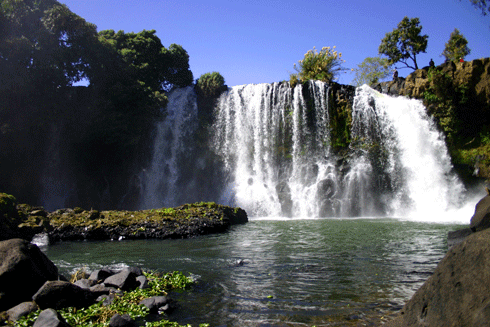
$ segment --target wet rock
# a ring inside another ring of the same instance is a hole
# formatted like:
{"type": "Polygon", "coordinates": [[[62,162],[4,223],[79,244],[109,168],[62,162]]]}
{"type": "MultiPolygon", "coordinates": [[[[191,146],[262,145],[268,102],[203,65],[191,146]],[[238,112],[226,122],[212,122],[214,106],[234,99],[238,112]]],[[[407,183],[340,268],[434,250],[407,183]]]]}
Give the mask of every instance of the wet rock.
{"type": "MultiPolygon", "coordinates": [[[[490,194],[488,194],[476,204],[475,212],[470,221],[470,228],[474,231],[480,231],[490,227],[490,194]]],[[[486,192],[489,192],[488,188],[486,192]]]]}
{"type": "Polygon", "coordinates": [[[454,326],[487,326],[490,319],[490,268],[490,229],[470,234],[462,243],[452,247],[438,265],[433,274],[422,286],[406,304],[401,311],[402,315],[393,322],[386,324],[386,326],[421,326],[441,327],[454,326]]]}
{"type": "Polygon", "coordinates": [[[122,271],[109,277],[104,280],[104,284],[109,287],[115,287],[120,289],[124,291],[127,291],[135,289],[139,285],[137,281],[136,280],[136,274],[133,272],[129,270],[124,270],[122,271]]]}
{"type": "Polygon", "coordinates": [[[116,315],[112,316],[109,322],[109,327],[132,327],[136,326],[136,324],[134,320],[127,314],[122,315],[118,314],[114,314],[116,315]]]}
{"type": "Polygon", "coordinates": [[[32,298],[41,309],[50,308],[59,309],[69,307],[81,308],[88,306],[93,303],[94,295],[88,290],[83,289],[69,282],[59,281],[47,281],[32,298]]]}
{"type": "Polygon", "coordinates": [[[22,317],[27,315],[32,312],[33,312],[39,309],[35,302],[31,301],[29,302],[23,302],[8,310],[7,309],[8,319],[11,321],[16,321],[22,317]]]}
{"type": "Polygon", "coordinates": [[[154,297],[148,298],[143,300],[138,303],[141,305],[145,305],[150,311],[150,313],[155,313],[164,312],[169,313],[173,308],[171,299],[166,296],[156,296],[154,297]]]}
{"type": "Polygon", "coordinates": [[[114,272],[108,268],[101,268],[103,269],[94,270],[90,275],[88,279],[91,280],[98,281],[102,281],[111,276],[114,275],[114,272]]]}
{"type": "Polygon", "coordinates": [[[37,246],[21,239],[12,239],[0,242],[0,311],[6,310],[18,304],[26,301],[30,301],[32,297],[47,280],[56,280],[58,277],[58,271],[56,267],[37,246]]]}
{"type": "Polygon", "coordinates": [[[56,310],[50,308],[45,310],[41,312],[33,325],[33,327],[71,327],[56,310]]]}

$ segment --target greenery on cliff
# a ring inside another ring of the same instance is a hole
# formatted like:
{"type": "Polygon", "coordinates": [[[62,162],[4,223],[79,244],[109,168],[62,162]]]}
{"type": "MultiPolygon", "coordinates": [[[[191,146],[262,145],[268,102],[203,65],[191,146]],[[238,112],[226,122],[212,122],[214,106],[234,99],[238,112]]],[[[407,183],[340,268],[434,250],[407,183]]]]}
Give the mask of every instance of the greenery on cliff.
{"type": "Polygon", "coordinates": [[[79,168],[68,173],[76,176],[79,188],[92,190],[90,197],[99,197],[98,202],[91,198],[80,198],[76,200],[86,204],[100,202],[100,195],[108,190],[109,183],[113,188],[109,191],[121,197],[122,185],[127,184],[132,166],[140,164],[149,142],[154,121],[163,117],[161,110],[167,102],[166,92],[174,86],[180,87],[192,84],[193,77],[189,67],[189,55],[180,45],[172,44],[167,48],[162,45],[154,30],[144,30],[138,33],[108,30],[97,33],[96,26],[87,22],[56,0],[35,1],[31,0],[6,0],[1,2],[0,11],[0,127],[0,189],[21,196],[23,201],[37,203],[41,192],[41,173],[50,168],[48,162],[61,161],[79,168]],[[63,149],[61,153],[49,153],[51,142],[58,142],[58,148],[63,149]],[[89,87],[73,87],[79,81],[84,81],[89,87]]]}

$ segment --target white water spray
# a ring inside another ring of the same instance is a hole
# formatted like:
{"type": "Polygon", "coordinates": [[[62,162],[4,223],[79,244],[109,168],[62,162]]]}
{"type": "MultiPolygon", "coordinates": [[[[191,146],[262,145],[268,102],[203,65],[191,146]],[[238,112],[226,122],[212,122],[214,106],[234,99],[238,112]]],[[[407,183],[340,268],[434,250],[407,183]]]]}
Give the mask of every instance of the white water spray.
{"type": "Polygon", "coordinates": [[[177,201],[179,190],[178,186],[182,162],[181,157],[189,151],[189,146],[186,141],[192,136],[197,126],[197,107],[196,96],[193,87],[189,87],[173,90],[169,95],[169,99],[166,111],[166,117],[158,126],[154,146],[152,163],[148,170],[143,173],[142,179],[144,188],[143,193],[143,208],[156,208],[164,206],[172,206],[181,205],[177,201]]]}

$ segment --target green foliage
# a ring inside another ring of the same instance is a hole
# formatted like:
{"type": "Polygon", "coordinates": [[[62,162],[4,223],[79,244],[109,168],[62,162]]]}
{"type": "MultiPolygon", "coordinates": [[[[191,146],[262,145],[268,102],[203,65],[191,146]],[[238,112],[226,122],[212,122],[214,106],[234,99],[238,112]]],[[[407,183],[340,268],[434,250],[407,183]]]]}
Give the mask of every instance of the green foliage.
{"type": "Polygon", "coordinates": [[[461,34],[457,28],[450,35],[449,41],[445,44],[445,48],[442,54],[446,59],[446,61],[457,61],[460,59],[464,59],[471,51],[468,46],[467,47],[468,42],[465,37],[461,34]]]}
{"type": "MultiPolygon", "coordinates": [[[[102,301],[92,305],[87,308],[77,309],[71,307],[59,310],[60,313],[70,326],[76,326],[88,325],[96,327],[108,326],[110,318],[115,314],[127,314],[133,319],[146,317],[149,313],[149,309],[146,306],[137,304],[143,299],[155,296],[164,295],[171,290],[183,290],[187,289],[194,284],[193,279],[187,277],[180,272],[172,272],[160,276],[156,273],[148,272],[145,274],[149,281],[149,288],[145,289],[136,289],[130,292],[126,292],[121,296],[116,297],[110,305],[104,306],[102,301]]],[[[32,313],[16,322],[15,326],[31,326],[38,317],[40,310],[32,313]]],[[[145,326],[164,326],[181,327],[177,323],[166,320],[162,320],[157,322],[147,322],[145,326]]],[[[206,323],[201,326],[206,326],[206,323]]]]}
{"type": "Polygon", "coordinates": [[[299,73],[290,75],[290,83],[293,88],[298,82],[304,83],[309,80],[317,80],[329,82],[335,79],[341,71],[347,70],[341,66],[345,61],[341,59],[342,55],[340,52],[336,51],[335,47],[323,47],[319,53],[315,47],[304,55],[304,59],[299,61],[297,65],[294,63],[294,69],[299,73]]]}
{"type": "Polygon", "coordinates": [[[218,97],[222,90],[225,84],[225,80],[223,76],[218,72],[214,72],[210,73],[206,73],[200,76],[196,83],[196,89],[199,94],[207,98],[213,98],[218,97]]]}
{"type": "Polygon", "coordinates": [[[456,135],[460,134],[462,126],[461,115],[464,115],[465,105],[468,99],[468,90],[466,85],[454,85],[451,76],[445,72],[437,68],[430,68],[428,74],[429,87],[424,93],[424,99],[428,109],[428,113],[432,115],[437,121],[440,127],[446,135],[448,143],[451,146],[455,141],[456,135]]]}
{"type": "Polygon", "coordinates": [[[377,56],[378,57],[369,57],[365,58],[363,62],[355,69],[355,76],[353,82],[354,86],[360,86],[364,84],[367,84],[371,86],[376,84],[382,81],[390,76],[391,65],[388,59],[377,56]]]}
{"type": "Polygon", "coordinates": [[[472,5],[481,10],[483,16],[485,16],[490,13],[490,3],[486,3],[488,2],[485,0],[469,0],[472,4],[472,5]]]}
{"type": "Polygon", "coordinates": [[[428,39],[428,35],[421,35],[422,26],[419,26],[419,18],[411,18],[405,17],[392,32],[386,34],[382,40],[378,50],[379,54],[383,54],[387,56],[391,65],[399,62],[403,63],[406,67],[416,70],[418,69],[416,57],[421,52],[425,53],[427,47],[428,39]],[[408,63],[410,59],[413,64],[408,63]]]}

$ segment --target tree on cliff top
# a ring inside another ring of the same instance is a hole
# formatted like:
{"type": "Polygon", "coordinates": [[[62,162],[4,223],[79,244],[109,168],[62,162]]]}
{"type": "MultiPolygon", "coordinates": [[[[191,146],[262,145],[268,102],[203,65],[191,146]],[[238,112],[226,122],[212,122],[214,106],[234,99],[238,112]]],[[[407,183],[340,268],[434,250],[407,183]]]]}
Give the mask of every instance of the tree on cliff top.
{"type": "Polygon", "coordinates": [[[404,17],[402,21],[398,25],[398,27],[391,32],[386,34],[381,43],[378,50],[379,54],[383,54],[387,56],[392,64],[399,62],[403,63],[407,67],[417,70],[418,68],[416,57],[421,52],[425,53],[427,47],[428,39],[428,35],[421,35],[422,26],[419,26],[419,18],[415,18],[409,19],[408,17],[404,17]],[[408,63],[410,59],[414,63],[412,64],[408,63]]]}
{"type": "Polygon", "coordinates": [[[342,67],[343,59],[341,59],[342,55],[340,52],[336,51],[335,47],[323,47],[319,53],[315,47],[306,53],[303,60],[298,61],[298,65],[294,64],[294,69],[299,73],[291,74],[290,77],[290,82],[293,87],[298,82],[302,83],[309,80],[319,80],[327,82],[331,81],[336,78],[338,74],[346,69],[342,67]]]}
{"type": "Polygon", "coordinates": [[[446,59],[448,61],[456,61],[460,59],[464,59],[471,51],[468,46],[467,47],[468,42],[464,36],[460,34],[459,30],[455,28],[455,29],[450,35],[449,41],[445,44],[445,48],[442,54],[446,59]]]}
{"type": "Polygon", "coordinates": [[[353,82],[354,85],[359,86],[366,84],[371,86],[382,81],[390,76],[390,72],[391,66],[387,58],[383,58],[379,57],[369,57],[365,58],[363,62],[355,69],[355,76],[353,82]]]}

